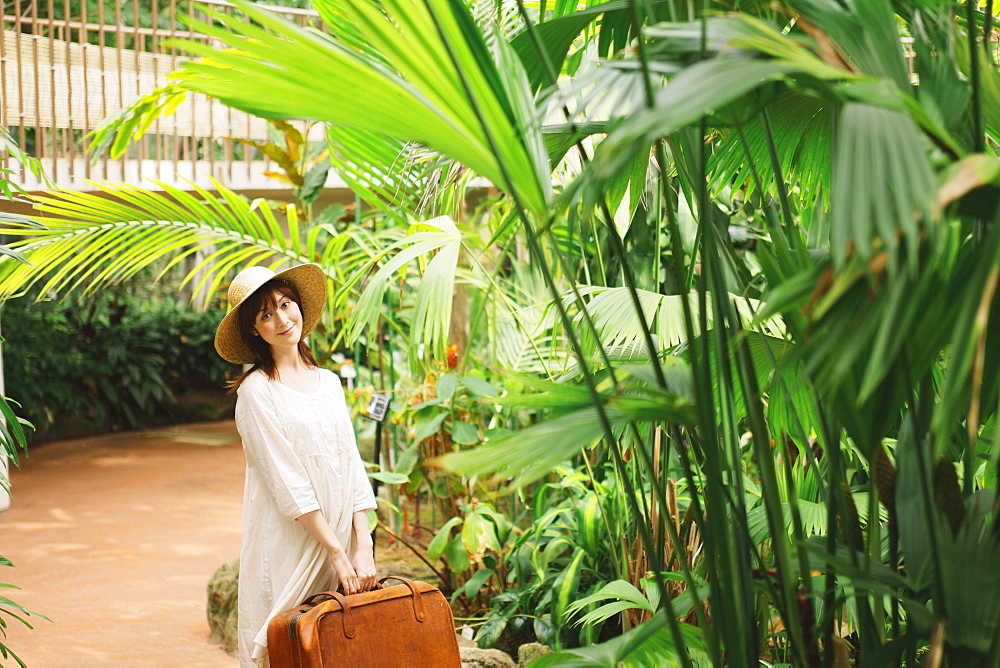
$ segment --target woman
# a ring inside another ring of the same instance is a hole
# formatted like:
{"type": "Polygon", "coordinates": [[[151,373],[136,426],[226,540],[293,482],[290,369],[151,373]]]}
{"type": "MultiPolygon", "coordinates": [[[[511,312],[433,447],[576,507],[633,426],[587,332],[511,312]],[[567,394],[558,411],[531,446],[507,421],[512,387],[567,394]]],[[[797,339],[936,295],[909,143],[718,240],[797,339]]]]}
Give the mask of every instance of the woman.
{"type": "Polygon", "coordinates": [[[230,310],[216,331],[215,348],[226,361],[253,366],[230,385],[237,392],[236,419],[247,461],[243,506],[243,526],[238,601],[238,650],[241,666],[267,666],[266,630],[269,619],[316,593],[341,586],[346,594],[369,590],[375,585],[375,567],[367,513],[377,506],[360,457],[339,377],[329,370],[319,368],[305,341],[326,303],[327,280],[317,265],[305,264],[277,273],[265,267],[250,267],[240,272],[229,286],[230,310]]]}

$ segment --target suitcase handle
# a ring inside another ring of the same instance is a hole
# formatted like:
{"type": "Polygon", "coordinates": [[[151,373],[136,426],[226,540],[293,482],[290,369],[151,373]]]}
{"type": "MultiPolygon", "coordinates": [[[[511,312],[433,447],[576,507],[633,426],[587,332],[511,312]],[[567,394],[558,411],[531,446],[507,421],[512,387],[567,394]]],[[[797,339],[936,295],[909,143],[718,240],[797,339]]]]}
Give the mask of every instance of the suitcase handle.
{"type": "MultiPolygon", "coordinates": [[[[321,602],[333,599],[335,598],[330,591],[325,591],[313,595],[303,601],[300,605],[307,605],[314,606],[321,602]]],[[[380,590],[384,588],[380,582],[377,582],[371,591],[380,590]]],[[[337,592],[343,594],[342,587],[338,584],[337,592]]]]}
{"type": "MultiPolygon", "coordinates": [[[[324,592],[332,598],[337,601],[341,608],[342,614],[342,623],[344,636],[349,639],[353,639],[356,634],[356,628],[353,621],[353,617],[351,607],[346,598],[339,591],[332,591],[330,592],[324,592]]],[[[316,621],[316,632],[319,633],[319,623],[322,618],[335,611],[330,610],[322,613],[316,621]]]]}
{"type": "Polygon", "coordinates": [[[386,580],[393,579],[401,582],[410,589],[414,614],[417,621],[423,623],[426,618],[424,607],[421,594],[417,589],[413,581],[403,577],[395,576],[388,576],[379,580],[378,584],[382,585],[386,580]]]}
{"type": "MultiPolygon", "coordinates": [[[[353,619],[352,608],[346,597],[338,591],[330,591],[317,594],[306,600],[303,604],[312,604],[313,600],[324,596],[323,601],[336,600],[342,612],[342,624],[344,636],[349,639],[353,639],[357,631],[353,619]]],[[[421,623],[426,620],[426,615],[421,594],[412,581],[406,578],[395,576],[388,576],[377,582],[377,588],[384,589],[383,584],[386,580],[393,579],[398,580],[410,590],[413,609],[416,620],[421,623]]],[[[336,611],[328,610],[320,614],[316,621],[316,632],[319,633],[319,623],[322,618],[336,611]]]]}

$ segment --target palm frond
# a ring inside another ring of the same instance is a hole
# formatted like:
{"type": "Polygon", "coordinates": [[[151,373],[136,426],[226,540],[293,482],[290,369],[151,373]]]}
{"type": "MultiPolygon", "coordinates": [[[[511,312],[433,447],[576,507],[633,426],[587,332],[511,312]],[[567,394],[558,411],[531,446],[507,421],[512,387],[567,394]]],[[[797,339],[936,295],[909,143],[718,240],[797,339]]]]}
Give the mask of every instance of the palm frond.
{"type": "Polygon", "coordinates": [[[831,216],[831,250],[838,264],[843,265],[852,251],[866,259],[883,250],[888,250],[889,267],[895,269],[897,249],[902,242],[910,253],[916,252],[921,233],[935,234],[939,215],[936,194],[936,179],[929,163],[927,145],[909,115],[860,103],[846,104],[841,113],[834,153],[831,216]]]}
{"type": "MultiPolygon", "coordinates": [[[[784,91],[767,106],[772,134],[774,138],[782,174],[786,183],[796,187],[789,188],[806,207],[819,200],[828,208],[830,196],[830,181],[832,106],[830,102],[814,95],[808,95],[795,91],[784,91]]],[[[742,134],[736,129],[725,131],[710,160],[709,173],[713,175],[713,187],[721,189],[730,186],[744,188],[748,196],[757,191],[757,183],[752,172],[755,165],[766,195],[777,197],[777,174],[769,168],[768,141],[760,115],[755,115],[742,128],[742,134]]]]}
{"type": "Polygon", "coordinates": [[[501,368],[520,374],[537,374],[543,377],[550,377],[566,368],[570,361],[568,341],[557,329],[553,310],[548,307],[542,290],[543,282],[529,269],[506,279],[491,279],[491,294],[496,296],[490,299],[491,314],[489,328],[489,336],[494,352],[495,363],[501,368]]]}
{"type": "Polygon", "coordinates": [[[389,260],[369,279],[358,300],[353,319],[346,336],[349,343],[356,341],[366,329],[373,330],[380,316],[385,292],[394,276],[401,270],[405,271],[408,264],[421,257],[426,261],[415,299],[411,331],[411,364],[418,364],[418,347],[422,342],[427,348],[427,352],[440,359],[446,345],[450,321],[454,281],[462,239],[460,231],[450,218],[443,216],[412,225],[407,235],[381,253],[373,262],[392,255],[389,260]]]}
{"type": "Polygon", "coordinates": [[[363,200],[386,215],[400,221],[417,217],[421,201],[421,194],[427,187],[429,161],[418,162],[416,158],[416,148],[391,136],[351,127],[327,124],[327,133],[332,167],[363,200]]]}
{"type": "Polygon", "coordinates": [[[544,668],[559,666],[590,667],[624,666],[628,668],[654,665],[668,667],[673,667],[685,665],[681,658],[682,654],[687,654],[688,660],[699,666],[711,665],[706,651],[703,631],[698,627],[688,624],[678,624],[682,644],[679,646],[667,620],[667,612],[663,610],[649,621],[612,640],[590,647],[585,647],[544,655],[532,664],[544,668]]]}
{"type": "MultiPolygon", "coordinates": [[[[593,295],[586,307],[601,337],[601,344],[605,346],[618,346],[638,351],[644,349],[643,336],[638,316],[635,312],[628,288],[591,286],[580,286],[579,291],[585,295],[593,295]]],[[[655,336],[660,351],[665,351],[685,341],[687,337],[684,329],[682,300],[686,299],[696,318],[699,307],[697,294],[677,295],[666,295],[639,289],[638,293],[644,316],[655,336]]],[[[730,300],[734,303],[746,326],[751,326],[762,307],[760,301],[730,295],[730,300]]],[[[784,327],[779,318],[770,318],[759,325],[760,331],[777,338],[784,337],[784,327]]],[[[573,295],[565,296],[568,305],[573,303],[573,295]]],[[[713,322],[712,314],[708,313],[706,317],[710,326],[713,322]]],[[[582,315],[577,315],[577,321],[582,321],[582,315]]]]}
{"type": "Polygon", "coordinates": [[[847,59],[858,71],[874,78],[889,80],[909,95],[910,83],[898,26],[891,0],[872,0],[847,4],[828,2],[824,0],[793,0],[790,4],[808,18],[812,25],[811,30],[816,34],[820,29],[829,36],[847,59]]]}
{"type": "MultiPolygon", "coordinates": [[[[511,188],[532,212],[544,218],[550,196],[548,162],[539,130],[516,98],[531,99],[527,79],[519,63],[494,63],[464,3],[433,0],[421,4],[392,0],[375,5],[364,0],[354,0],[336,5],[364,41],[380,54],[380,60],[315,30],[303,29],[241,1],[237,4],[255,24],[206,9],[206,14],[229,29],[186,18],[192,27],[231,47],[223,51],[196,42],[182,42],[184,48],[204,59],[187,62],[175,77],[183,86],[210,95],[231,106],[267,118],[305,118],[345,125],[426,145],[472,169],[503,189],[511,188]],[[312,85],[318,79],[340,82],[336,88],[312,85]]],[[[318,7],[332,0],[319,0],[318,7]]]]}
{"type": "Polygon", "coordinates": [[[206,290],[206,300],[215,292],[233,266],[264,261],[297,263],[313,261],[296,240],[279,228],[270,205],[260,200],[250,203],[215,182],[219,197],[196,187],[194,195],[164,183],[154,182],[163,192],[148,191],[128,184],[92,183],[102,194],[60,190],[32,197],[38,211],[55,216],[43,218],[44,229],[0,224],[0,233],[18,238],[10,245],[32,262],[31,266],[0,260],[0,299],[19,294],[37,285],[42,293],[50,291],[64,292],[80,287],[89,293],[127,278],[158,261],[171,258],[164,272],[188,256],[209,253],[185,278],[185,283],[198,277],[197,288],[206,290]]]}

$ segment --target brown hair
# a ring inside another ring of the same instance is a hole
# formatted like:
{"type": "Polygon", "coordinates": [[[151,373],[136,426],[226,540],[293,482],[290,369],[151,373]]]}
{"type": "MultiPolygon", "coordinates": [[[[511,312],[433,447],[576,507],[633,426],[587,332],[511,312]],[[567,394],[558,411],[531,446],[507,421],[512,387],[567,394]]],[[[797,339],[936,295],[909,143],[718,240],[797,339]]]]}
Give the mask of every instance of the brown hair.
{"type": "MultiPolygon", "coordinates": [[[[264,284],[248,297],[237,307],[239,311],[237,315],[239,333],[242,341],[254,353],[255,359],[250,369],[226,384],[228,394],[235,392],[248,376],[258,370],[262,370],[270,380],[275,380],[278,374],[275,361],[269,344],[260,337],[253,334],[256,317],[262,308],[273,309],[278,305],[274,295],[275,291],[293,301],[302,309],[301,300],[292,284],[279,279],[272,279],[264,284]]],[[[303,338],[298,343],[299,356],[309,367],[319,367],[308,345],[303,338]]]]}

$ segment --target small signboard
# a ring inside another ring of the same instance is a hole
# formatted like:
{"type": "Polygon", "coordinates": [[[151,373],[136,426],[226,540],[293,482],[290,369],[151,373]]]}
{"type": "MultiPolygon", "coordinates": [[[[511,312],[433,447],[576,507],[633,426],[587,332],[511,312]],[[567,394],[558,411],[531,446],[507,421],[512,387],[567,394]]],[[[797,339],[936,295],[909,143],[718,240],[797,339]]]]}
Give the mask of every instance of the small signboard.
{"type": "Polygon", "coordinates": [[[372,393],[368,402],[365,417],[381,423],[385,421],[391,401],[387,394],[379,393],[372,393]]]}

